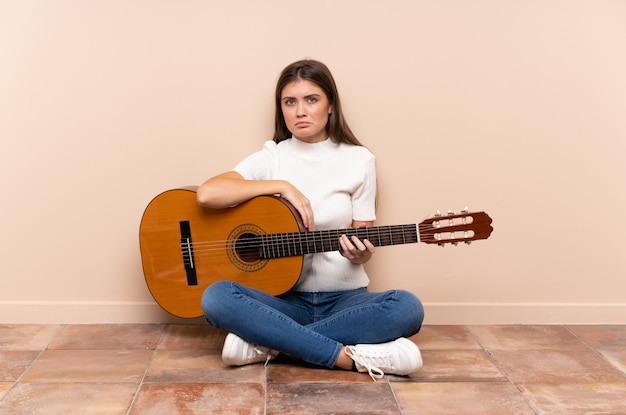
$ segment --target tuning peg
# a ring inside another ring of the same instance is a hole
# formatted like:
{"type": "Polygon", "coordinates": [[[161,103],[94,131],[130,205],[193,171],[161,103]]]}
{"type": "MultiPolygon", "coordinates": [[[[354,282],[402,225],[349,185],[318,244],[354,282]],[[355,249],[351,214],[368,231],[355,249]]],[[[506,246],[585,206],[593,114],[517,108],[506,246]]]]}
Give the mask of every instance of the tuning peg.
{"type": "Polygon", "coordinates": [[[461,213],[466,214],[470,213],[469,212],[468,207],[465,207],[461,212],[461,213]]]}
{"type": "Polygon", "coordinates": [[[450,216],[455,215],[455,212],[451,210],[448,210],[448,215],[450,216]]]}
{"type": "Polygon", "coordinates": [[[434,216],[437,217],[441,217],[442,215],[440,211],[438,210],[437,210],[434,216]]]}
{"type": "Polygon", "coordinates": [[[467,245],[470,245],[472,241],[465,241],[466,246],[467,245]]]}

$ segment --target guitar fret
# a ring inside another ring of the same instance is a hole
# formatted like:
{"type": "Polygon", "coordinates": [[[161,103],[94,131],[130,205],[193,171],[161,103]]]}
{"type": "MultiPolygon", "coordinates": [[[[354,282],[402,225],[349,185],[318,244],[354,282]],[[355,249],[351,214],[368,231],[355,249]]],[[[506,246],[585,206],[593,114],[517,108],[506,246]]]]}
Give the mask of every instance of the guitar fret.
{"type": "Polygon", "coordinates": [[[389,226],[390,232],[390,245],[395,245],[396,243],[396,235],[398,228],[397,226],[389,226]]]}
{"type": "Polygon", "coordinates": [[[275,250],[277,249],[276,242],[276,235],[272,235],[272,258],[278,258],[278,252],[275,250]]]}
{"type": "Polygon", "coordinates": [[[283,258],[285,255],[285,247],[284,238],[284,234],[280,234],[280,246],[283,258]]]}
{"type": "Polygon", "coordinates": [[[264,246],[265,258],[269,259],[272,258],[271,247],[272,249],[271,238],[273,236],[269,235],[264,235],[265,237],[265,242],[264,246]]]}
{"type": "Polygon", "coordinates": [[[378,227],[379,231],[379,246],[384,246],[388,245],[389,238],[390,236],[388,231],[389,231],[388,227],[378,227]]]}
{"type": "Polygon", "coordinates": [[[287,248],[288,256],[292,256],[293,255],[292,251],[293,245],[293,233],[288,233],[287,235],[286,233],[287,244],[287,248]]]}
{"type": "Polygon", "coordinates": [[[285,241],[286,239],[285,245],[287,256],[292,256],[292,243],[291,234],[287,233],[289,234],[285,234],[285,241]]]}
{"type": "Polygon", "coordinates": [[[296,240],[296,236],[297,234],[292,232],[292,233],[288,234],[290,235],[289,241],[290,240],[289,244],[290,248],[290,254],[293,256],[298,255],[297,250],[296,240]]]}
{"type": "Polygon", "coordinates": [[[392,235],[394,235],[393,239],[391,240],[391,244],[394,245],[399,244],[400,242],[398,239],[400,238],[398,237],[403,235],[398,235],[398,232],[402,233],[402,227],[400,226],[393,226],[391,227],[392,231],[392,235]]]}
{"type": "Polygon", "coordinates": [[[298,233],[299,245],[300,248],[299,255],[303,255],[304,253],[304,251],[302,243],[302,233],[298,233]]]}
{"type": "Polygon", "coordinates": [[[304,245],[305,249],[303,250],[303,254],[308,254],[311,252],[310,243],[309,233],[307,232],[305,233],[303,233],[304,239],[305,244],[304,245]]]}
{"type": "Polygon", "coordinates": [[[328,249],[323,250],[326,252],[331,251],[333,250],[333,246],[332,242],[331,233],[330,231],[326,231],[325,233],[328,245],[328,249]]]}

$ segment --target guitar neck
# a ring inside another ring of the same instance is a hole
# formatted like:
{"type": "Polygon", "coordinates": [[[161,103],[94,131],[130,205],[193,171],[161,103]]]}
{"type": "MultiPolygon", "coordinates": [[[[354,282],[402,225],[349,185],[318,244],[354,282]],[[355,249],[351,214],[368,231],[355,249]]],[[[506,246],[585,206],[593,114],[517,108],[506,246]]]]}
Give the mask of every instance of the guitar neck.
{"type": "Polygon", "coordinates": [[[414,243],[420,242],[416,224],[407,224],[405,225],[381,226],[362,228],[353,228],[333,230],[325,230],[309,232],[302,232],[284,233],[260,235],[260,254],[262,259],[268,259],[334,251],[340,250],[339,238],[344,234],[350,237],[355,236],[361,240],[367,239],[376,247],[414,243]]]}

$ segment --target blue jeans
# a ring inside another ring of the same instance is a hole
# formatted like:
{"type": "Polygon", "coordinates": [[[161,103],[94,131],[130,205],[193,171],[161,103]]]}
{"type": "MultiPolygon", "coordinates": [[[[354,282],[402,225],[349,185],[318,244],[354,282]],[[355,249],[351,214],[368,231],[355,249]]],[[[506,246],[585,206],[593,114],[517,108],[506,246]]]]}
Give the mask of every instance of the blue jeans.
{"type": "Polygon", "coordinates": [[[234,282],[222,281],[213,284],[204,291],[201,304],[207,321],[215,327],[235,334],[249,342],[276,350],[314,365],[333,368],[343,346],[365,343],[383,343],[402,337],[409,337],[419,331],[424,317],[424,309],[419,299],[409,291],[395,290],[372,294],[365,288],[347,291],[311,293],[291,291],[276,297],[234,282]]]}

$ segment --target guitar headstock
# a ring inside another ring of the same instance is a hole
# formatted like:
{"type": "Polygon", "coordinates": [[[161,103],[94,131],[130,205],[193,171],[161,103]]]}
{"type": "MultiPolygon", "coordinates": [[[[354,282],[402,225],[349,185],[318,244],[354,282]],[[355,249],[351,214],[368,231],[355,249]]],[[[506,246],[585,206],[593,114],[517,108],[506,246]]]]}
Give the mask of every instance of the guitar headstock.
{"type": "Polygon", "coordinates": [[[431,244],[437,244],[441,246],[448,243],[457,244],[461,242],[469,244],[474,240],[487,239],[493,231],[492,220],[485,212],[476,212],[470,213],[466,209],[459,213],[449,211],[447,215],[438,214],[419,223],[420,242],[431,244]]]}

